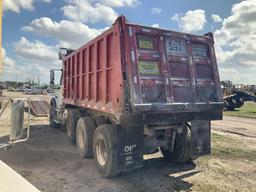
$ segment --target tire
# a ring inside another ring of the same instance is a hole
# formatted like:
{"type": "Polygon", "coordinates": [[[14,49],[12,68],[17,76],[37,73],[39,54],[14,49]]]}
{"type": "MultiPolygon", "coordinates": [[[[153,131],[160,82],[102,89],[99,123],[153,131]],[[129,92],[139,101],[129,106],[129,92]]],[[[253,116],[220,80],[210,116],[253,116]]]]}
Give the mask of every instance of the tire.
{"type": "Polygon", "coordinates": [[[96,116],[98,117],[93,117],[94,120],[97,127],[103,124],[108,124],[108,123],[107,119],[101,116],[96,116]]]}
{"type": "Polygon", "coordinates": [[[57,114],[56,110],[56,106],[55,103],[52,103],[50,107],[49,116],[49,121],[51,128],[55,129],[60,128],[60,124],[55,122],[57,114]]]}
{"type": "Polygon", "coordinates": [[[103,124],[96,128],[93,141],[93,147],[94,157],[97,163],[98,168],[100,172],[103,177],[112,177],[117,175],[118,174],[117,165],[117,145],[116,147],[117,132],[116,128],[112,125],[108,124],[103,124]]]}
{"type": "Polygon", "coordinates": [[[95,124],[92,118],[88,117],[80,117],[77,124],[76,133],[76,142],[78,151],[81,157],[86,158],[94,157],[93,156],[93,137],[95,130],[95,124]]]}
{"type": "Polygon", "coordinates": [[[175,163],[182,163],[187,162],[191,160],[191,136],[190,125],[186,124],[187,125],[184,125],[182,133],[177,133],[176,136],[174,150],[172,151],[169,150],[171,149],[166,149],[162,147],[160,148],[163,155],[166,160],[175,163]]]}
{"type": "Polygon", "coordinates": [[[78,120],[80,116],[80,114],[78,110],[68,110],[65,124],[66,128],[66,131],[67,137],[70,143],[74,145],[76,144],[76,129],[78,120]]]}

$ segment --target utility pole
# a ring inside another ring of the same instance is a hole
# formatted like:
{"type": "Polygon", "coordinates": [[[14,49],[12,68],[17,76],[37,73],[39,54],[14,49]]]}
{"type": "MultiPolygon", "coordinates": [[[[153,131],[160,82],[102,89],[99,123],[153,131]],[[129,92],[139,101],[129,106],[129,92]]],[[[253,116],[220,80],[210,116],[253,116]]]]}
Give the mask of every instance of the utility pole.
{"type": "Polygon", "coordinates": [[[40,85],[40,78],[38,74],[38,85],[40,85]]]}

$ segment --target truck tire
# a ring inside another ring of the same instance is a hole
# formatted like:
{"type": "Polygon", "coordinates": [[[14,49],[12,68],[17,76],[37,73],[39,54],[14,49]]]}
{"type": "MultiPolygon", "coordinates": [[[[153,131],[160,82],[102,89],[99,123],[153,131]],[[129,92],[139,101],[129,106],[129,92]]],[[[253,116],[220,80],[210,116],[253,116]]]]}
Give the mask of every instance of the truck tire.
{"type": "Polygon", "coordinates": [[[118,174],[117,165],[117,148],[116,144],[117,136],[117,132],[116,128],[112,125],[108,124],[103,124],[96,128],[96,129],[93,140],[93,147],[94,157],[97,163],[98,168],[100,172],[103,177],[112,177],[117,175],[118,174]]]}
{"type": "Polygon", "coordinates": [[[93,137],[95,130],[95,124],[92,118],[88,117],[80,117],[77,124],[76,133],[76,142],[78,151],[81,157],[86,158],[94,157],[93,156],[93,137]]]}
{"type": "Polygon", "coordinates": [[[56,110],[56,106],[55,103],[52,103],[50,107],[49,116],[49,121],[51,128],[56,129],[56,128],[60,128],[61,125],[60,124],[55,122],[57,114],[56,110]]]}
{"type": "Polygon", "coordinates": [[[66,131],[67,137],[70,143],[74,145],[76,144],[76,129],[78,120],[80,116],[80,114],[78,110],[74,110],[74,109],[72,110],[68,110],[65,124],[66,128],[66,131]]]}
{"type": "Polygon", "coordinates": [[[175,163],[180,163],[187,162],[191,160],[191,133],[190,126],[191,125],[187,124],[183,126],[183,130],[182,133],[177,133],[176,136],[174,150],[172,151],[169,150],[171,149],[166,149],[162,147],[160,148],[163,155],[166,160],[175,163]]]}
{"type": "Polygon", "coordinates": [[[103,124],[108,124],[109,123],[106,118],[105,118],[102,116],[97,116],[92,118],[94,119],[94,120],[97,127],[103,124]]]}

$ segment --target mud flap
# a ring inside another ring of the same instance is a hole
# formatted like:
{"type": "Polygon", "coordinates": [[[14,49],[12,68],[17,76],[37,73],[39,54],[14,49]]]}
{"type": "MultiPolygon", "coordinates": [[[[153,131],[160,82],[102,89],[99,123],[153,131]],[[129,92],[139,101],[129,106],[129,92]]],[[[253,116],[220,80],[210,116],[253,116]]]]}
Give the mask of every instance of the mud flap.
{"type": "Polygon", "coordinates": [[[195,159],[199,157],[199,156],[206,155],[211,153],[211,130],[210,121],[206,120],[197,120],[191,122],[191,129],[192,143],[191,148],[192,146],[192,151],[191,155],[192,159],[195,159]]]}
{"type": "Polygon", "coordinates": [[[117,154],[118,160],[118,171],[123,172],[132,170],[136,168],[142,167],[143,157],[143,128],[141,127],[135,127],[128,126],[130,127],[123,127],[119,126],[117,130],[117,146],[118,156],[117,154]]]}

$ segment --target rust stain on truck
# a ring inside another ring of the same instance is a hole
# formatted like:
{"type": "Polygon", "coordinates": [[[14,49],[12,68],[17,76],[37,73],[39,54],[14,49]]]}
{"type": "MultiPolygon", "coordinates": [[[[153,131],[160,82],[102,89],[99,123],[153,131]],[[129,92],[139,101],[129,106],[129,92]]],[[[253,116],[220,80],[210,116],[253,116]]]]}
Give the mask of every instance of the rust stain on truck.
{"type": "MultiPolygon", "coordinates": [[[[85,117],[91,118],[95,124],[91,136],[97,141],[98,127],[104,126],[113,128],[104,128],[111,131],[114,141],[109,142],[117,147],[105,150],[109,152],[108,157],[115,158],[114,165],[110,164],[107,172],[101,163],[96,148],[102,147],[96,143],[91,144],[94,149],[99,168],[104,176],[113,176],[120,172],[142,166],[142,155],[146,153],[152,153],[160,148],[165,158],[175,162],[185,161],[196,158],[201,155],[210,154],[210,120],[222,119],[223,101],[214,47],[214,39],[211,33],[200,36],[127,23],[125,17],[121,16],[115,22],[111,28],[88,43],[63,58],[63,86],[61,108],[58,113],[69,113],[65,116],[60,114],[53,116],[55,122],[66,123],[67,130],[76,132],[77,123],[82,126],[78,119],[85,117]],[[190,137],[189,142],[186,137],[190,137]],[[55,116],[62,117],[58,119],[55,116]]],[[[76,133],[76,139],[80,136],[76,133]]]]}

